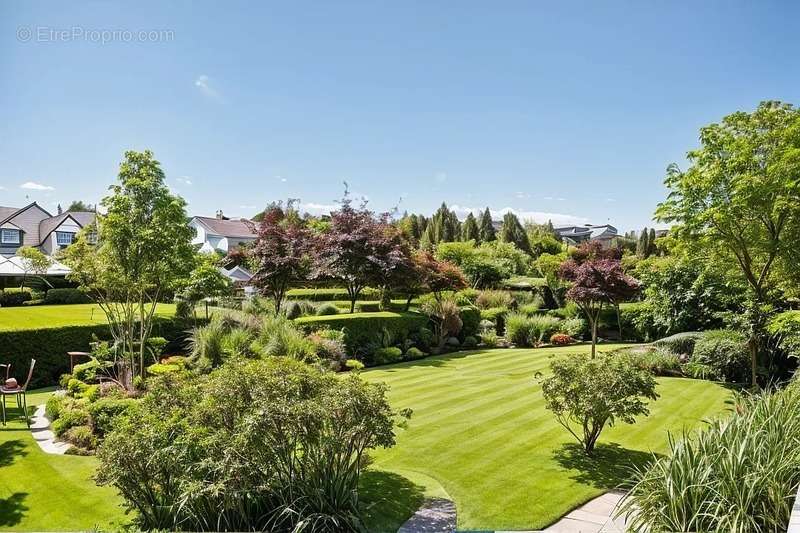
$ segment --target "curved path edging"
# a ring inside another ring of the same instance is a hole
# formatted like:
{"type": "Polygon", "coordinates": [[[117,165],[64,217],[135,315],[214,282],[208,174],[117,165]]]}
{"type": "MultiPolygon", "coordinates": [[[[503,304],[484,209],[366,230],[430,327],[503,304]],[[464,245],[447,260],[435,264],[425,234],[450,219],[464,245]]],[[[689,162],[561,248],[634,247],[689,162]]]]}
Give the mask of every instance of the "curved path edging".
{"type": "Polygon", "coordinates": [[[50,422],[45,413],[45,405],[39,405],[34,413],[30,427],[31,433],[34,439],[42,450],[46,453],[59,455],[63,455],[72,445],[55,440],[55,436],[50,427],[50,422]]]}

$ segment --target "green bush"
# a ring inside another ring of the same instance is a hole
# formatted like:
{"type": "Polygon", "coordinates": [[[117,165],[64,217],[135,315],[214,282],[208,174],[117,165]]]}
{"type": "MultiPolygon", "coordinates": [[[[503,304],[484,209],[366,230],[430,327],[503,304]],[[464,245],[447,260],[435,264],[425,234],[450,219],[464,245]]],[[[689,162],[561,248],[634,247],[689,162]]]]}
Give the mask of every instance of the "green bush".
{"type": "Polygon", "coordinates": [[[299,317],[303,315],[302,308],[298,301],[287,301],[283,306],[283,311],[286,317],[291,320],[299,317]]]}
{"type": "Polygon", "coordinates": [[[356,359],[348,359],[345,363],[345,368],[346,368],[352,371],[359,371],[364,369],[365,365],[360,361],[356,359]]]}
{"type": "Polygon", "coordinates": [[[146,373],[152,376],[175,372],[179,372],[184,370],[184,366],[175,364],[156,363],[146,367],[146,373]]]}
{"type": "Polygon", "coordinates": [[[80,448],[88,450],[92,450],[97,447],[98,439],[92,432],[91,428],[84,425],[71,427],[62,434],[64,440],[80,448]]]}
{"type": "Polygon", "coordinates": [[[409,333],[409,338],[413,340],[416,344],[424,349],[431,347],[435,343],[435,338],[434,334],[432,330],[426,327],[422,327],[417,331],[409,333]]]}
{"type": "Polygon", "coordinates": [[[361,530],[358,486],[366,455],[376,447],[390,448],[395,442],[394,425],[396,414],[385,399],[386,385],[370,384],[355,376],[341,377],[286,358],[271,358],[263,360],[232,360],[206,376],[175,381],[165,375],[127,415],[120,417],[98,451],[99,465],[97,477],[100,484],[114,486],[136,511],[134,529],[200,531],[355,531],[361,530]],[[200,485],[213,490],[198,490],[200,485]]]}
{"type": "Polygon", "coordinates": [[[302,361],[311,362],[316,360],[316,347],[312,340],[308,339],[294,322],[282,316],[264,317],[261,329],[254,344],[263,355],[272,356],[285,356],[302,361]]]}
{"type": "Polygon", "coordinates": [[[470,306],[460,308],[460,317],[462,321],[462,327],[458,337],[463,338],[470,336],[474,336],[478,334],[480,329],[481,315],[481,311],[475,307],[470,306]]]}
{"type": "Polygon", "coordinates": [[[96,359],[92,357],[89,361],[75,365],[73,369],[73,375],[75,379],[85,382],[90,382],[95,381],[98,370],[102,369],[103,365],[96,359]]]}
{"type": "Polygon", "coordinates": [[[518,307],[518,312],[530,316],[531,316],[543,313],[538,302],[533,302],[535,303],[526,304],[518,307]]]}
{"type": "Polygon", "coordinates": [[[633,349],[626,349],[625,352],[630,359],[640,368],[648,370],[658,376],[675,376],[683,374],[683,367],[679,355],[662,348],[644,348],[638,347],[633,349]]]}
{"type": "Polygon", "coordinates": [[[467,336],[466,338],[465,336],[463,343],[462,342],[462,347],[467,348],[472,348],[477,346],[478,344],[476,337],[472,336],[467,336]]]}
{"type": "Polygon", "coordinates": [[[68,381],[67,388],[68,392],[74,396],[80,395],[87,389],[89,385],[76,378],[73,378],[68,381]]]}
{"type": "Polygon", "coordinates": [[[385,348],[381,348],[375,351],[373,355],[373,360],[376,365],[390,364],[398,362],[402,360],[402,349],[395,347],[387,347],[385,348]]]}
{"type": "Polygon", "coordinates": [[[666,337],[653,342],[654,346],[661,348],[673,354],[680,355],[684,354],[690,356],[692,355],[696,342],[703,337],[704,333],[700,332],[682,332],[666,337]]]}
{"type": "Polygon", "coordinates": [[[97,400],[100,396],[101,392],[99,384],[88,385],[77,397],[86,399],[90,402],[97,400]]]}
{"type": "Polygon", "coordinates": [[[415,347],[412,347],[407,350],[405,355],[407,359],[414,360],[424,358],[428,354],[415,347]]]}
{"type": "Polygon", "coordinates": [[[470,288],[466,288],[456,292],[455,297],[460,305],[475,305],[477,299],[482,292],[477,289],[470,288]]]}
{"type": "Polygon", "coordinates": [[[83,292],[75,288],[55,288],[47,291],[44,300],[47,305],[70,304],[79,304],[90,303],[91,299],[83,292]]]}
{"type": "Polygon", "coordinates": [[[317,309],[316,314],[318,316],[326,316],[335,315],[339,314],[339,309],[334,303],[330,302],[325,302],[320,305],[317,309]]]}
{"type": "Polygon", "coordinates": [[[578,317],[572,317],[564,320],[561,325],[562,330],[574,339],[579,340],[585,339],[589,332],[588,323],[586,319],[578,317]]]}
{"type": "Polygon", "coordinates": [[[5,289],[4,291],[0,291],[0,307],[10,307],[21,306],[32,299],[31,293],[29,291],[25,291],[5,289]]]}
{"type": "Polygon", "coordinates": [[[714,379],[743,383],[747,381],[750,375],[750,356],[745,335],[739,332],[730,330],[712,330],[704,333],[702,337],[696,341],[691,359],[695,363],[706,365],[711,369],[714,379]]]}
{"type": "Polygon", "coordinates": [[[55,435],[59,437],[61,436],[69,429],[76,426],[80,426],[88,424],[89,420],[89,414],[86,409],[74,405],[72,406],[61,410],[59,416],[52,424],[52,429],[55,435]]]}
{"type": "MultiPolygon", "coordinates": [[[[287,298],[294,299],[301,299],[318,302],[321,301],[349,301],[349,296],[345,288],[298,288],[296,289],[290,289],[287,293],[287,298]]],[[[368,287],[363,289],[359,295],[359,299],[376,299],[380,297],[380,290],[368,287]]]]}
{"type": "Polygon", "coordinates": [[[356,305],[356,310],[361,313],[376,312],[381,311],[381,307],[379,302],[358,302],[356,305]]]}
{"type": "Polygon", "coordinates": [[[488,331],[481,334],[481,342],[487,347],[495,347],[499,345],[500,340],[496,332],[492,331],[488,331]]]}
{"type": "Polygon", "coordinates": [[[312,317],[303,317],[295,320],[296,324],[308,330],[315,330],[323,328],[343,330],[345,334],[345,344],[349,355],[365,355],[363,349],[367,346],[382,345],[382,335],[385,330],[393,339],[404,339],[415,333],[419,334],[421,329],[428,325],[428,318],[418,313],[379,312],[375,313],[341,314],[332,316],[312,317]]]}
{"type": "Polygon", "coordinates": [[[31,306],[43,305],[45,303],[44,299],[33,299],[28,301],[24,301],[22,305],[26,307],[31,306]]]}
{"type": "Polygon", "coordinates": [[[52,422],[59,418],[61,412],[64,408],[65,401],[63,396],[59,395],[53,395],[48,398],[45,407],[45,414],[48,419],[52,422]]]}
{"type": "Polygon", "coordinates": [[[800,357],[800,311],[796,310],[792,310],[779,313],[770,320],[767,326],[768,333],[774,337],[778,344],[789,356],[800,357]]]}
{"type": "Polygon", "coordinates": [[[96,434],[102,437],[113,429],[114,421],[120,416],[128,412],[138,401],[130,398],[102,398],[89,405],[88,410],[91,422],[91,426],[96,434]]]}

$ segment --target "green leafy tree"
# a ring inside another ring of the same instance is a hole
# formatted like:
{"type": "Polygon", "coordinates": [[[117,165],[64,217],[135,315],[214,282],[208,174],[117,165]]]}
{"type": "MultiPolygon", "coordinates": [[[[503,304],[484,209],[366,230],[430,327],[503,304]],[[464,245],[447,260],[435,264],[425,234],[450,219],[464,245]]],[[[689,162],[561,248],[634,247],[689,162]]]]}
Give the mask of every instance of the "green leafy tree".
{"type": "Polygon", "coordinates": [[[675,164],[669,166],[665,184],[671,190],[667,200],[659,205],[656,214],[659,220],[677,223],[671,232],[675,237],[695,246],[699,245],[716,260],[727,262],[747,283],[749,290],[748,320],[752,386],[756,388],[759,355],[763,348],[765,323],[777,265],[782,265],[790,272],[797,272],[800,267],[791,261],[800,222],[800,112],[791,105],[770,101],[761,103],[753,113],[739,112],[724,117],[722,121],[702,128],[700,135],[701,147],[688,153],[690,167],[683,172],[675,164]]]}
{"type": "Polygon", "coordinates": [[[200,253],[195,255],[194,262],[194,267],[185,281],[182,289],[180,293],[182,297],[193,305],[204,298],[218,297],[230,294],[232,287],[230,279],[221,273],[219,267],[220,258],[216,254],[200,253]]]}
{"type": "Polygon", "coordinates": [[[479,240],[482,242],[491,242],[496,240],[496,232],[493,223],[491,213],[488,206],[481,215],[479,229],[479,240]]]}
{"type": "Polygon", "coordinates": [[[462,225],[461,240],[464,241],[474,241],[479,244],[480,242],[479,229],[474,215],[470,212],[465,219],[462,225]]]}
{"type": "Polygon", "coordinates": [[[94,211],[94,207],[89,203],[84,202],[79,200],[76,200],[71,203],[67,209],[67,212],[89,212],[94,211]]]}
{"type": "Polygon", "coordinates": [[[23,276],[20,288],[24,287],[25,282],[29,274],[44,276],[52,264],[52,260],[45,254],[37,248],[27,246],[23,246],[18,249],[16,254],[21,260],[21,265],[23,269],[23,276]]]}
{"type": "Polygon", "coordinates": [[[192,270],[194,250],[190,243],[194,231],[187,225],[186,203],[182,198],[171,194],[165,183],[165,177],[159,163],[150,151],[139,152],[127,151],[121,164],[117,183],[110,187],[111,194],[101,200],[107,214],[97,217],[97,245],[90,244],[87,237],[95,230],[90,226],[81,231],[76,242],[64,251],[64,260],[71,268],[69,279],[76,282],[99,305],[106,315],[119,357],[126,363],[129,370],[121,380],[124,386],[131,387],[130,377],[143,374],[148,340],[150,336],[157,304],[169,293],[179,287],[192,270]]]}
{"type": "Polygon", "coordinates": [[[646,400],[657,400],[656,382],[650,371],[639,368],[630,358],[619,356],[606,356],[598,358],[571,355],[553,360],[550,365],[552,375],[545,378],[539,375],[546,408],[554,413],[558,422],[582,445],[586,454],[592,455],[601,432],[607,426],[613,426],[618,420],[630,424],[636,422],[636,417],[649,414],[646,400]]]}

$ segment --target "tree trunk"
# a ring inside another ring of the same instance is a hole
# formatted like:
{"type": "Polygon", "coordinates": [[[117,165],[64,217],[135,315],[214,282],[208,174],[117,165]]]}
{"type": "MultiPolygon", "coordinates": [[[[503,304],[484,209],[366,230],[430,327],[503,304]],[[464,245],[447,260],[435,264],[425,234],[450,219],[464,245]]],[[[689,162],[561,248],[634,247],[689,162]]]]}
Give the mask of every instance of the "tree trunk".
{"type": "Polygon", "coordinates": [[[614,302],[618,324],[619,337],[619,341],[623,341],[623,334],[621,320],[620,305],[618,302],[614,302]]]}
{"type": "Polygon", "coordinates": [[[405,311],[408,312],[410,308],[411,302],[413,298],[413,295],[408,295],[405,306],[405,311]]]}
{"type": "Polygon", "coordinates": [[[597,328],[597,317],[591,319],[592,337],[591,354],[591,358],[594,359],[596,352],[597,328]]]}
{"type": "Polygon", "coordinates": [[[757,368],[758,346],[758,342],[756,336],[754,332],[749,341],[749,345],[751,358],[751,385],[753,390],[758,390],[757,375],[757,368]]]}

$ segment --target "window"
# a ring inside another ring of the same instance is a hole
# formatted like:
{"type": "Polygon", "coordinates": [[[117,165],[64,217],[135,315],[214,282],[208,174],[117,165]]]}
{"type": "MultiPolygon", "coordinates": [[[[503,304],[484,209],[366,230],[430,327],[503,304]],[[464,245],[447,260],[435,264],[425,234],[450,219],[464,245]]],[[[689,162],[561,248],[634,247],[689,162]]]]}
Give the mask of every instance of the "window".
{"type": "Polygon", "coordinates": [[[66,246],[72,243],[75,237],[75,233],[61,232],[56,232],[56,241],[58,245],[62,246],[66,246]]]}
{"type": "Polygon", "coordinates": [[[0,243],[5,244],[20,244],[20,231],[12,229],[2,229],[0,232],[0,243]]]}
{"type": "Polygon", "coordinates": [[[95,231],[91,231],[86,234],[86,239],[87,243],[92,244],[96,244],[97,242],[97,234],[95,231]]]}

